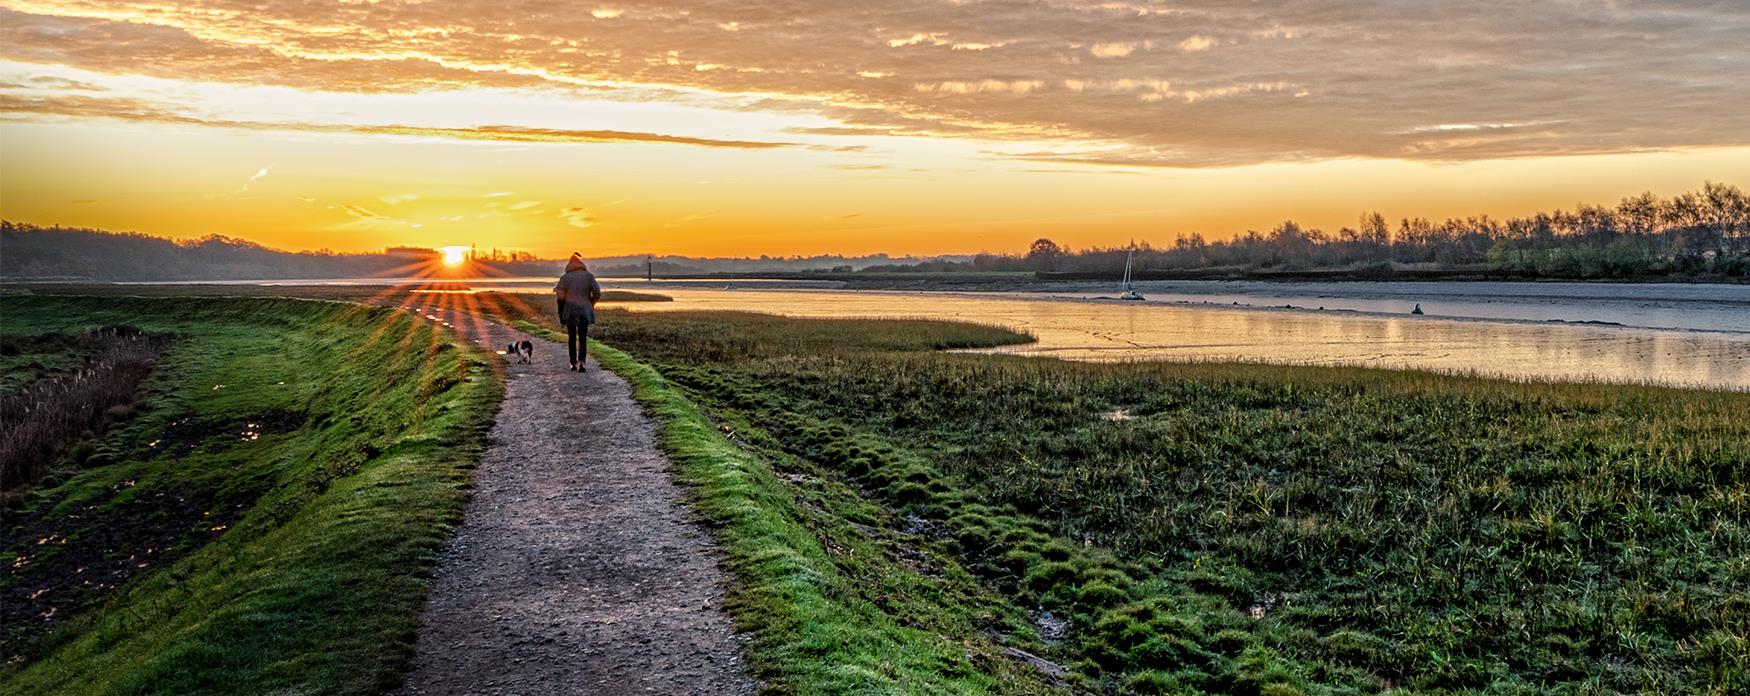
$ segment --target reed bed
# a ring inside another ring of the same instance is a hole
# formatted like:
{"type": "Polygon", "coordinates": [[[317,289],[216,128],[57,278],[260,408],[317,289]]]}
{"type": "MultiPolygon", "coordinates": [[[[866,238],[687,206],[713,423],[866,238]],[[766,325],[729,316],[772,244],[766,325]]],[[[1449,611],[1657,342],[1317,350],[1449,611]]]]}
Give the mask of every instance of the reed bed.
{"type": "MultiPolygon", "coordinates": [[[[33,337],[27,344],[44,349],[38,359],[83,363],[70,374],[33,381],[14,393],[0,395],[0,495],[13,495],[37,483],[64,452],[101,431],[110,422],[132,416],[136,389],[152,370],[158,356],[170,341],[170,336],[145,332],[133,327],[110,326],[79,334],[55,334],[33,337]]],[[[15,337],[8,339],[7,353],[19,354],[21,341],[15,337]]]]}

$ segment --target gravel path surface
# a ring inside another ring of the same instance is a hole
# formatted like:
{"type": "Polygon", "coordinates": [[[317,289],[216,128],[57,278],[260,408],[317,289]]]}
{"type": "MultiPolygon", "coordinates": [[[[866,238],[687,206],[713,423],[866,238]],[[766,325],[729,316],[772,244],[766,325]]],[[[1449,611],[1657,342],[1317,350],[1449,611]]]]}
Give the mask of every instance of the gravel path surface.
{"type": "Polygon", "coordinates": [[[722,606],[725,580],[712,538],[692,520],[649,422],[631,397],[628,383],[590,361],[588,373],[569,373],[564,347],[460,312],[418,310],[497,351],[512,341],[530,338],[537,344],[533,365],[510,364],[506,398],[477,471],[463,522],[445,548],[423,616],[414,667],[401,694],[743,694],[755,691],[739,660],[740,643],[722,606]]]}

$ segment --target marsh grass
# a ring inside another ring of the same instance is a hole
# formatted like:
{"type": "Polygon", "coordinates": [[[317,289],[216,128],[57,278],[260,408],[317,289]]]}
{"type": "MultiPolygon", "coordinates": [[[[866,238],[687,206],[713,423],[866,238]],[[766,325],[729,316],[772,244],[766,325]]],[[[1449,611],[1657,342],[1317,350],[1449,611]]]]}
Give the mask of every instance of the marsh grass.
{"type": "Polygon", "coordinates": [[[652,346],[667,345],[684,352],[689,360],[728,363],[809,356],[822,358],[890,351],[925,351],[984,348],[1030,342],[1032,338],[998,326],[913,319],[864,319],[833,321],[805,321],[764,313],[695,311],[663,312],[659,319],[646,314],[606,308],[592,334],[611,345],[628,341],[647,351],[652,346]],[[855,326],[856,336],[847,335],[847,326],[855,326]]]}
{"type": "MultiPolygon", "coordinates": [[[[832,475],[769,444],[759,448],[744,441],[760,431],[729,412],[713,422],[655,370],[612,348],[593,345],[597,359],[632,382],[635,396],[659,422],[661,443],[689,488],[697,511],[716,525],[736,581],[729,591],[729,608],[750,638],[747,660],[772,693],[823,694],[902,694],[906,693],[1007,694],[1059,693],[1064,689],[1054,680],[1009,658],[1004,649],[1015,643],[1038,649],[1025,615],[989,591],[940,550],[916,547],[916,536],[897,530],[904,522],[832,475]]],[[[524,323],[526,329],[541,332],[539,325],[524,323]]]]}
{"type": "Polygon", "coordinates": [[[0,591],[6,600],[5,665],[0,671],[0,691],[10,694],[85,694],[378,693],[397,684],[412,655],[420,604],[441,543],[460,516],[466,478],[481,450],[501,393],[492,359],[432,324],[394,311],[339,303],[262,298],[79,298],[37,296],[1,298],[0,334],[41,333],[123,323],[182,336],[143,385],[139,415],[101,437],[115,457],[14,503],[0,528],[0,591]]]}
{"type": "MultiPolygon", "coordinates": [[[[113,422],[133,416],[136,389],[154,367],[154,361],[171,339],[166,335],[145,333],[131,327],[111,326],[76,334],[56,333],[27,337],[0,337],[0,352],[25,375],[36,378],[0,395],[0,504],[35,486],[64,451],[102,431],[113,422]],[[65,373],[56,375],[44,374],[43,367],[65,373]]],[[[100,453],[92,452],[79,457],[81,462],[100,453]]]]}
{"type": "Polygon", "coordinates": [[[1750,687],[1750,600],[1750,395],[1635,386],[1531,383],[1384,370],[1208,364],[1080,364],[1037,359],[927,352],[989,340],[988,329],[742,315],[610,313],[598,336],[650,363],[719,421],[740,423],[737,444],[771,459],[805,461],[837,476],[900,519],[917,517],[935,531],[918,543],[941,550],[1015,605],[1069,617],[1069,631],[1053,652],[1093,688],[1150,692],[1309,693],[1389,690],[1530,692],[1632,691],[1726,693],[1750,687]]]}

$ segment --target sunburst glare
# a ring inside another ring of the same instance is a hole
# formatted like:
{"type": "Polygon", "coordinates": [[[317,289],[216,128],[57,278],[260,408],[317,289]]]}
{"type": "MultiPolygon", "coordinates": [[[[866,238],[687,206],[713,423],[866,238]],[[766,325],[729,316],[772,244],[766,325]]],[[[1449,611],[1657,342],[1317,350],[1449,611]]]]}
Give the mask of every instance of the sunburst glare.
{"type": "Polygon", "coordinates": [[[441,252],[444,265],[451,267],[456,267],[461,265],[468,258],[470,247],[466,246],[445,246],[438,249],[441,252]]]}

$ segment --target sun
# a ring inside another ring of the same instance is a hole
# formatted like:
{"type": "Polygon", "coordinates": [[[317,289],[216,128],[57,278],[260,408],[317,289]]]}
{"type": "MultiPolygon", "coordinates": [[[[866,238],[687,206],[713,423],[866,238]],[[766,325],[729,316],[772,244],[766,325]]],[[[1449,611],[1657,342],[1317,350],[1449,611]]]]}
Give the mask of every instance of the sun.
{"type": "Polygon", "coordinates": [[[455,267],[460,265],[465,261],[470,250],[469,246],[446,246],[438,249],[442,254],[443,263],[447,266],[455,267]]]}

